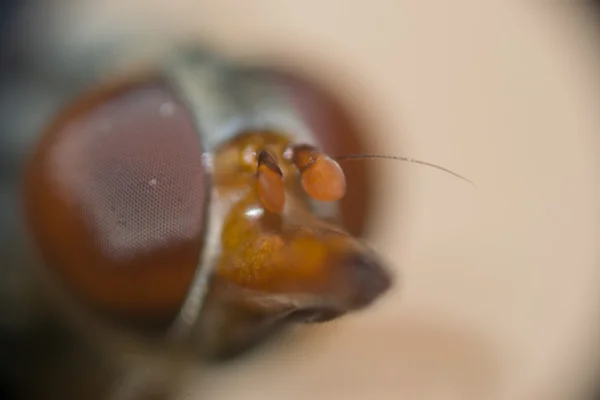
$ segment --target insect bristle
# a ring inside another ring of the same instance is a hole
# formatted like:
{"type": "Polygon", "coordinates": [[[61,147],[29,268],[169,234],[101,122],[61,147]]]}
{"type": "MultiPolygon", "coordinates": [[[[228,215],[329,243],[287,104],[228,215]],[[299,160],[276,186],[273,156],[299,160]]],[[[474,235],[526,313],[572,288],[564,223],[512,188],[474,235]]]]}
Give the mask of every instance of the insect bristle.
{"type": "Polygon", "coordinates": [[[467,178],[453,171],[441,166],[435,164],[420,160],[411,158],[398,156],[377,154],[357,154],[353,155],[346,155],[342,156],[334,157],[336,161],[354,160],[377,159],[387,159],[415,163],[431,167],[442,171],[450,174],[469,183],[476,188],[478,187],[474,182],[467,178]]]}

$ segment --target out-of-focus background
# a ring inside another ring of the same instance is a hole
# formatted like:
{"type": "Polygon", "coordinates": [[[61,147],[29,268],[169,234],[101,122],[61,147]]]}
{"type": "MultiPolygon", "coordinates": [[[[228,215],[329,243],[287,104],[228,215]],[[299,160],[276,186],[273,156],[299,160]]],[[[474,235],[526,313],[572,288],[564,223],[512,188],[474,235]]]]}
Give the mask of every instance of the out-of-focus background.
{"type": "MultiPolygon", "coordinates": [[[[437,171],[405,163],[373,161],[377,173],[365,239],[397,270],[401,281],[394,291],[369,311],[323,325],[303,327],[296,334],[240,361],[190,376],[181,393],[188,399],[318,399],[567,400],[590,399],[600,385],[600,272],[597,265],[598,175],[600,116],[600,30],[591,5],[572,1],[452,1],[230,0],[111,0],[97,1],[64,0],[34,3],[19,21],[26,29],[7,41],[14,53],[26,53],[39,79],[58,83],[78,80],[78,66],[103,46],[141,59],[169,40],[195,40],[208,43],[224,53],[253,58],[300,71],[341,98],[363,126],[369,151],[423,159],[460,172],[477,183],[477,189],[437,171]],[[130,47],[131,39],[145,44],[130,47]]],[[[2,98],[3,116],[47,94],[34,85],[23,85],[18,74],[7,75],[2,98]]],[[[96,61],[100,67],[111,58],[105,54],[96,61]]]]}

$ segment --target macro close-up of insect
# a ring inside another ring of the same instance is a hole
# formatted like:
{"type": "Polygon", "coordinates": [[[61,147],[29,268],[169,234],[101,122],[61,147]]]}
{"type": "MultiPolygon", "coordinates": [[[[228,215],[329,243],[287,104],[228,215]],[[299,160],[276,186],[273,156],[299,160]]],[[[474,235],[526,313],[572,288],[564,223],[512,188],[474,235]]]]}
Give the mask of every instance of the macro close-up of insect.
{"type": "Polygon", "coordinates": [[[563,77],[574,75],[561,51],[545,11],[506,6],[467,13],[451,7],[437,17],[417,3],[347,4],[352,14],[340,18],[335,2],[291,5],[265,0],[251,0],[255,18],[245,18],[249,10],[208,1],[121,5],[63,1],[44,3],[33,1],[5,19],[0,80],[0,242],[0,398],[106,400],[404,398],[430,400],[533,400],[578,400],[594,369],[594,295],[598,292],[592,260],[592,168],[585,127],[592,126],[594,111],[584,105],[585,86],[563,77]]]}
{"type": "MultiPolygon", "coordinates": [[[[230,358],[259,343],[291,322],[324,322],[370,306],[392,287],[395,278],[377,255],[342,226],[339,202],[346,193],[346,175],[338,162],[391,156],[356,154],[331,158],[302,115],[282,77],[266,70],[232,62],[200,47],[178,51],[166,59],[161,72],[98,86],[64,108],[35,143],[23,168],[21,201],[26,235],[40,266],[33,272],[40,302],[58,316],[75,323],[67,328],[117,349],[136,341],[138,346],[165,353],[164,364],[192,361],[196,355],[208,359],[230,358]]],[[[144,365],[132,367],[134,383],[116,379],[98,392],[109,398],[140,398],[171,368],[158,369],[160,375],[135,379],[136,368],[144,370],[144,365]]],[[[119,371],[127,367],[122,355],[123,348],[97,356],[98,370],[85,371],[82,382],[102,376],[103,362],[119,371]]],[[[73,388],[57,378],[45,391],[69,389],[56,398],[74,395],[73,388]]],[[[75,349],[73,370],[62,372],[71,379],[77,376],[77,359],[82,355],[75,349]]],[[[427,163],[395,157],[400,160],[427,163]]]]}
{"type": "Polygon", "coordinates": [[[62,329],[80,334],[100,348],[113,347],[113,352],[82,356],[84,347],[71,349],[74,358],[61,373],[61,366],[51,367],[52,383],[31,388],[41,398],[54,397],[144,398],[157,380],[162,386],[172,364],[188,362],[198,356],[204,359],[222,359],[236,356],[293,322],[324,322],[370,306],[391,288],[396,278],[377,255],[344,227],[341,202],[347,191],[346,175],[338,162],[386,158],[425,164],[466,179],[447,169],[421,161],[387,155],[357,154],[330,155],[299,106],[288,78],[266,69],[228,60],[205,48],[187,46],[165,57],[160,69],[94,86],[58,112],[27,153],[20,178],[20,208],[33,265],[31,289],[44,311],[57,317],[62,329]],[[121,353],[137,348],[164,353],[158,372],[145,376],[145,365],[129,366],[121,353]],[[80,392],[61,378],[87,383],[80,392]],[[117,370],[117,377],[104,376],[103,368],[117,370]],[[97,366],[79,371],[77,366],[86,362],[97,366]]]}
{"type": "Polygon", "coordinates": [[[181,51],[169,58],[161,72],[132,80],[101,86],[75,101],[55,118],[33,147],[22,176],[22,210],[32,252],[42,266],[35,270],[35,289],[43,305],[74,324],[67,326],[90,340],[118,349],[86,358],[75,346],[73,363],[61,379],[108,380],[105,387],[85,386],[82,394],[60,379],[60,366],[50,368],[56,374],[38,396],[68,397],[141,398],[169,372],[169,362],[185,363],[191,354],[214,358],[232,357],[291,322],[322,322],[369,306],[392,286],[393,277],[376,255],[341,226],[338,201],[345,196],[346,178],[339,164],[329,156],[298,112],[282,84],[272,73],[232,63],[201,48],[181,51]],[[143,377],[146,366],[128,366],[121,352],[136,344],[147,351],[171,352],[157,376],[143,377]],[[123,379],[103,375],[103,368],[126,371],[123,379]],[[97,364],[77,378],[78,364],[97,364]],[[136,368],[141,370],[141,382],[136,382],[136,368]]]}

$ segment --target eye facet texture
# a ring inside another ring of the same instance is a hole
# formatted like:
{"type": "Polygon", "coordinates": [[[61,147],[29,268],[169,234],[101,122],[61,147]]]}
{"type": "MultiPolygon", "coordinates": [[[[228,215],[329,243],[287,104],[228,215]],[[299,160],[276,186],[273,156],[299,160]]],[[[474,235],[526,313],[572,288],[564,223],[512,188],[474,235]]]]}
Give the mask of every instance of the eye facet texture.
{"type": "Polygon", "coordinates": [[[25,182],[25,198],[27,218],[35,246],[45,264],[72,289],[95,305],[119,313],[156,315],[174,313],[184,299],[196,269],[202,245],[205,200],[208,189],[203,165],[201,144],[190,112],[160,83],[137,83],[98,93],[79,101],[56,121],[41,139],[28,166],[25,182]]]}

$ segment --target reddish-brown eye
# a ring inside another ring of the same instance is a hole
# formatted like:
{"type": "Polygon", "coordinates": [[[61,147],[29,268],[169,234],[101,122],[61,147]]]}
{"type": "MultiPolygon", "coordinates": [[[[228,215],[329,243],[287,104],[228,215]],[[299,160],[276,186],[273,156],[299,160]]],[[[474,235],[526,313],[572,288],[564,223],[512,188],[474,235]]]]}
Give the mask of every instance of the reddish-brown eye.
{"type": "Polygon", "coordinates": [[[159,82],[149,82],[122,86],[87,97],[61,115],[40,140],[30,160],[25,177],[25,211],[34,246],[45,265],[71,290],[91,305],[114,315],[148,318],[167,318],[174,315],[184,300],[194,275],[201,252],[205,201],[207,191],[201,144],[189,111],[159,82]]]}

